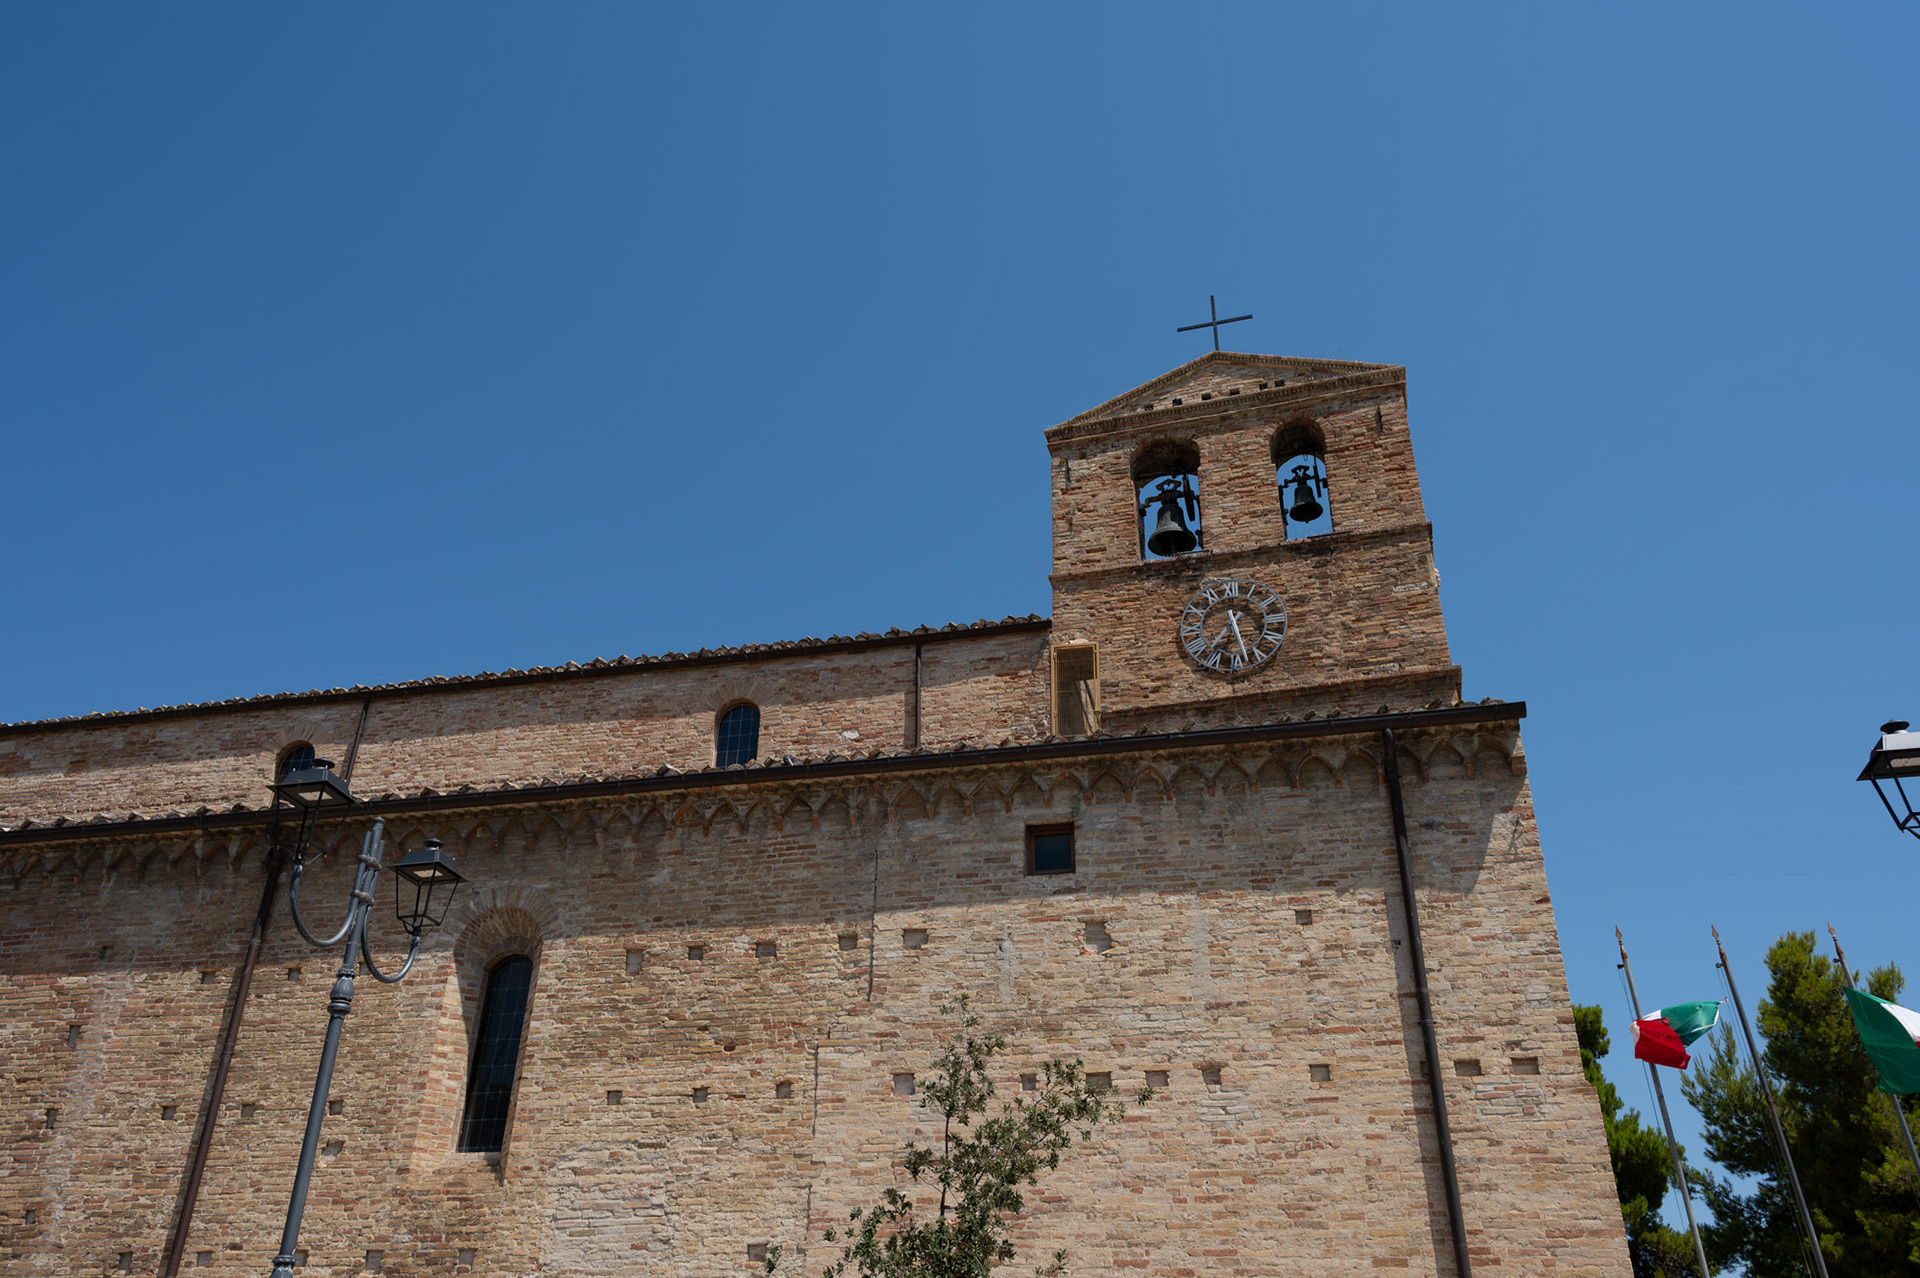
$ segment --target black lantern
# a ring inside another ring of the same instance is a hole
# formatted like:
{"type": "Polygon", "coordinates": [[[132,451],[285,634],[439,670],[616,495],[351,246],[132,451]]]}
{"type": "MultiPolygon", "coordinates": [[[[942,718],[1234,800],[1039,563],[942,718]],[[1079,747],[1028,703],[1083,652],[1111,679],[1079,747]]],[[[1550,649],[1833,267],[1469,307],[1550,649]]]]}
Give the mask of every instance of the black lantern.
{"type": "Polygon", "coordinates": [[[443,923],[458,885],[463,879],[452,856],[446,852],[440,840],[431,838],[421,847],[405,854],[394,867],[396,917],[410,935],[417,936],[427,927],[437,928],[443,923]],[[403,881],[413,886],[413,901],[410,909],[402,905],[403,881]]]}
{"type": "Polygon", "coordinates": [[[1904,789],[1904,779],[1920,778],[1920,733],[1911,732],[1909,722],[1895,720],[1882,724],[1880,737],[1858,779],[1871,781],[1897,827],[1920,839],[1920,816],[1904,789]],[[1885,786],[1890,782],[1901,802],[1897,809],[1885,786]]]}
{"type": "Polygon", "coordinates": [[[332,760],[316,758],[289,773],[271,787],[278,801],[310,812],[325,808],[344,808],[352,805],[354,801],[344,781],[334,774],[332,760]]]}

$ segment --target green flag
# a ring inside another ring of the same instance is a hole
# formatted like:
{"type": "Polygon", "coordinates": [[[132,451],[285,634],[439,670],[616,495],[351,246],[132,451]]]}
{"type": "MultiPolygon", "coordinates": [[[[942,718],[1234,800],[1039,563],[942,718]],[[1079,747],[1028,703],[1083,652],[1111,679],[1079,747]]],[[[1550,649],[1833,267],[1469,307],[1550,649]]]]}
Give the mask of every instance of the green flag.
{"type": "Polygon", "coordinates": [[[1920,1094],[1920,1013],[1878,998],[1865,992],[1849,988],[1846,993],[1852,1015],[1864,1046],[1880,1073],[1883,1090],[1896,1095],[1920,1094]]]}

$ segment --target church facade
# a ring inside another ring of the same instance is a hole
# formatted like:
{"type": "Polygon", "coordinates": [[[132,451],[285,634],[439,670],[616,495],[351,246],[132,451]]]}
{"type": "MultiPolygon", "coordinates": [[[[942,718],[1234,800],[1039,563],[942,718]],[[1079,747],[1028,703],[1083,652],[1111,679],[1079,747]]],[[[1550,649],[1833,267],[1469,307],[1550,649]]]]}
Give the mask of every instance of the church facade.
{"type": "MultiPolygon", "coordinates": [[[[380,819],[392,857],[438,838],[467,879],[402,984],[361,983],[340,1051],[300,1244],[303,1274],[746,1275],[778,1244],[784,1273],[815,1274],[838,1254],[822,1233],[903,1178],[901,1147],[938,1138],[916,1091],[952,1022],[940,1007],[958,993],[1011,1042],[999,1088],[1013,1097],[1048,1058],[1076,1056],[1120,1091],[1156,1090],[1049,1176],[1015,1233],[1024,1267],[1064,1247],[1080,1275],[1459,1274],[1626,1275],[1630,1273],[1598,1109],[1583,1078],[1519,731],[1523,704],[1466,700],[1447,643],[1399,367],[1214,352],[1046,431],[1053,505],[1052,615],[0,725],[0,1113],[9,1147],[0,1185],[0,1262],[7,1274],[265,1274],[278,1246],[339,956],[304,944],[288,921],[272,782],[317,756],[332,760],[359,802],[317,827],[301,908],[330,932],[366,831],[380,819]]],[[[389,972],[405,951],[380,886],[373,953],[389,972]]]]}

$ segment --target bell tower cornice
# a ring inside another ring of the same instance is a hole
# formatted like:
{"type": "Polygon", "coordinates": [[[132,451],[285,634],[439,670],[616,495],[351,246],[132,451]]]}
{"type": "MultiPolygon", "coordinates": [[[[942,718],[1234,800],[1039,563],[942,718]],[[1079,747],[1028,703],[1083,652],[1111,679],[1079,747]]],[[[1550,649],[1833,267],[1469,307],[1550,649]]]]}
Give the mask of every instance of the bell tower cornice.
{"type": "Polygon", "coordinates": [[[1209,353],[1050,428],[1045,433],[1050,449],[1179,427],[1202,428],[1215,419],[1251,410],[1305,409],[1308,405],[1366,390],[1404,388],[1406,377],[1404,366],[1266,356],[1224,351],[1209,353]]]}

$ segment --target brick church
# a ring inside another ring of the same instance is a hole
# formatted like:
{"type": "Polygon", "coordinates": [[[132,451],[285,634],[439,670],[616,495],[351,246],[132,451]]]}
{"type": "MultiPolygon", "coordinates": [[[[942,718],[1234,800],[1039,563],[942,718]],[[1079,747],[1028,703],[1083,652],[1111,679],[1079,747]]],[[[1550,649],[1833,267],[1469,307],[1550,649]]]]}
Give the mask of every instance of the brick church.
{"type": "MultiPolygon", "coordinates": [[[[1519,733],[1522,703],[1462,699],[1409,432],[1405,370],[1396,366],[1213,352],[1047,430],[1054,544],[1052,614],[0,725],[1,1273],[266,1275],[278,1247],[340,956],[302,942],[288,916],[276,779],[325,759],[356,801],[315,827],[300,909],[331,933],[371,822],[382,821],[390,861],[437,838],[466,879],[404,982],[360,982],[326,1103],[297,1273],[746,1276],[776,1243],[784,1274],[815,1275],[839,1253],[822,1233],[897,1183],[904,1143],[939,1135],[915,1092],[952,1021],[938,1009],[957,992],[1010,1041],[1002,1095],[1055,1056],[1157,1096],[1071,1154],[1016,1225],[1020,1272],[1064,1246],[1081,1276],[1460,1274],[1627,1276],[1629,1268],[1598,1109],[1582,1073],[1519,733]]],[[[389,973],[405,953],[386,876],[374,893],[372,954],[389,973]]]]}

